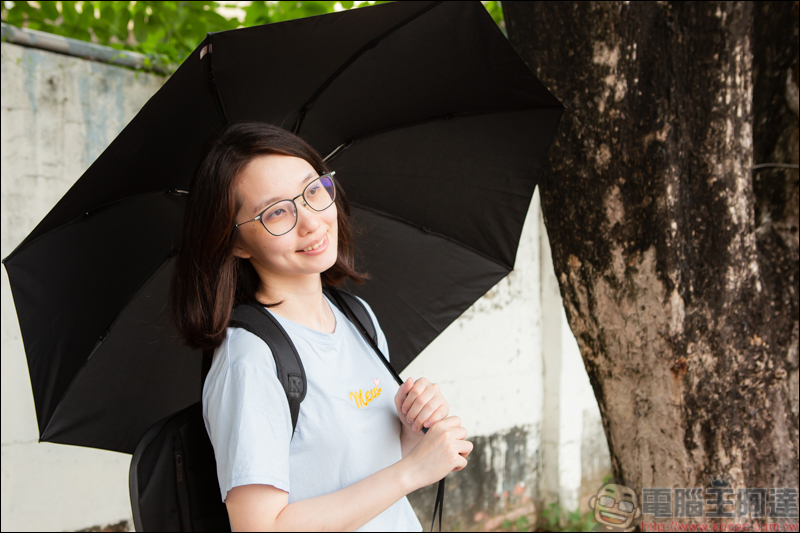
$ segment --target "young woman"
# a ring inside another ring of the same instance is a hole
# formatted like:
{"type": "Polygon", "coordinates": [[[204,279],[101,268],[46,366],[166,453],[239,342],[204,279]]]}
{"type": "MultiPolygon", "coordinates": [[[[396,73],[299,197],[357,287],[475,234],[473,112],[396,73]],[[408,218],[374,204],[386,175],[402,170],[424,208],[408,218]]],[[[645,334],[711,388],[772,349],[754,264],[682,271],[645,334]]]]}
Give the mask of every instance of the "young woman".
{"type": "MultiPolygon", "coordinates": [[[[347,278],[360,283],[366,278],[354,269],[348,200],[319,155],[302,139],[280,128],[258,122],[229,125],[211,145],[195,176],[185,214],[182,241],[172,285],[172,307],[177,328],[190,346],[216,350],[202,395],[205,424],[215,451],[222,500],[226,502],[233,530],[418,530],[422,529],[405,495],[439,480],[451,471],[462,469],[472,448],[458,417],[448,415],[449,407],[438,386],[423,378],[398,385],[349,320],[322,294],[323,283],[336,286],[347,278]],[[289,334],[304,364],[308,388],[293,435],[290,411],[269,346],[246,330],[227,327],[234,304],[254,297],[267,308],[289,334]]],[[[378,333],[379,348],[388,356],[388,345],[373,312],[365,302],[378,333]]]]}

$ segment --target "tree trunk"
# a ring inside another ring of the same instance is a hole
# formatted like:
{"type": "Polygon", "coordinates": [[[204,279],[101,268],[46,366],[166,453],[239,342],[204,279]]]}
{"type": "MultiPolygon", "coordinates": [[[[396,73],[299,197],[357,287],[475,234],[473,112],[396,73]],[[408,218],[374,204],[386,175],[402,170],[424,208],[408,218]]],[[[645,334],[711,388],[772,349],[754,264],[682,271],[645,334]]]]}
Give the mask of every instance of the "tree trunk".
{"type": "Polygon", "coordinates": [[[510,41],[538,76],[568,107],[550,153],[549,167],[540,183],[542,208],[567,317],[580,348],[601,411],[616,476],[629,487],[703,488],[714,478],[726,477],[734,488],[798,487],[798,170],[754,167],[754,163],[798,163],[798,2],[731,3],[635,2],[502,2],[510,41]]]}

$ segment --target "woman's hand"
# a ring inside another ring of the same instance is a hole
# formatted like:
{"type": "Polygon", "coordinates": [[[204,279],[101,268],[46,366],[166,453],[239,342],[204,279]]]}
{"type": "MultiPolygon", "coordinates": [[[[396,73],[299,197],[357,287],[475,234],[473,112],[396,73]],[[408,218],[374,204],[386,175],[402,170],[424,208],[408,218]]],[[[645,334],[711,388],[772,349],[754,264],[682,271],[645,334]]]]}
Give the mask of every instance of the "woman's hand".
{"type": "Polygon", "coordinates": [[[407,469],[409,483],[414,487],[419,488],[432,484],[446,476],[449,472],[462,470],[467,464],[466,458],[473,449],[472,443],[466,440],[467,430],[460,426],[461,422],[458,416],[452,416],[435,423],[419,442],[401,462],[407,469]]]}
{"type": "Polygon", "coordinates": [[[405,430],[422,435],[422,427],[429,428],[437,422],[447,417],[449,413],[449,404],[444,398],[438,385],[430,382],[425,378],[421,378],[415,381],[410,377],[399,389],[395,397],[395,401],[397,412],[405,430]]]}

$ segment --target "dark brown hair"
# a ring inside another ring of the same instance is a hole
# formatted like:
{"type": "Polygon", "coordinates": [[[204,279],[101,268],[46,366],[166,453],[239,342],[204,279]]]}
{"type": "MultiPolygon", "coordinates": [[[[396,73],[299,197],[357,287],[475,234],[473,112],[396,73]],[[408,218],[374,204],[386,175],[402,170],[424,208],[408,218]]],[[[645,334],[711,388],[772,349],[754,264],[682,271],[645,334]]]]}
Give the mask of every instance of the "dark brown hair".
{"type": "MultiPolygon", "coordinates": [[[[192,182],[183,221],[180,250],[177,256],[170,291],[170,303],[173,319],[178,331],[188,345],[194,348],[213,349],[222,344],[234,305],[255,297],[261,281],[250,262],[232,254],[239,232],[233,231],[234,218],[242,203],[234,193],[238,175],[255,157],[272,154],[288,155],[305,159],[320,175],[330,171],[318,153],[301,138],[281,128],[266,123],[241,122],[226,126],[210,144],[192,182]]],[[[347,278],[362,284],[368,275],[357,272],[354,267],[350,206],[345,194],[338,182],[336,200],[338,232],[338,252],[335,264],[320,275],[324,284],[337,286],[347,278]]]]}

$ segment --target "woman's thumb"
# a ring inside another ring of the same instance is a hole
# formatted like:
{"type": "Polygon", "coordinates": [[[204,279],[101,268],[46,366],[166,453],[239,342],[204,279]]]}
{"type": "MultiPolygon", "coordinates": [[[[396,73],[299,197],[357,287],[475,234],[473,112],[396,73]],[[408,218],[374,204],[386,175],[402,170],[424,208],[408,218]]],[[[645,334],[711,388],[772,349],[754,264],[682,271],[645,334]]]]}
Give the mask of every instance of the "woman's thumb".
{"type": "Polygon", "coordinates": [[[395,396],[395,401],[398,412],[399,413],[406,398],[414,383],[414,381],[412,378],[408,378],[400,387],[397,392],[395,396]]]}

